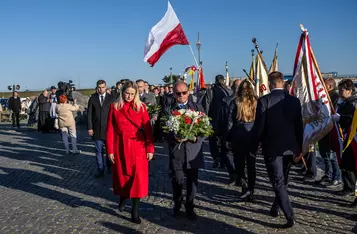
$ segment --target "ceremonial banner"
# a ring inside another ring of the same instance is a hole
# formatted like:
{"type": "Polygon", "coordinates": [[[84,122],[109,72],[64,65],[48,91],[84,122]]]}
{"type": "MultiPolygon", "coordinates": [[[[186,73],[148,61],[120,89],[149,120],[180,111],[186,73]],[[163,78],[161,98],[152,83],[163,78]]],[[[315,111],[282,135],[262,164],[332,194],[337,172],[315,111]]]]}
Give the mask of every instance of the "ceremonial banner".
{"type": "Polygon", "coordinates": [[[269,70],[269,74],[275,71],[278,71],[278,46],[277,44],[275,51],[273,60],[271,66],[269,70]]]}
{"type": "Polygon", "coordinates": [[[171,5],[168,1],[168,8],[166,13],[164,17],[152,28],[150,32],[145,46],[144,57],[144,61],[149,63],[153,67],[154,65],[166,51],[170,48],[175,45],[188,45],[189,43],[178,18],[171,5]]]}
{"type": "Polygon", "coordinates": [[[308,147],[310,144],[314,144],[327,134],[333,128],[333,122],[331,116],[331,106],[328,97],[328,93],[324,85],[323,80],[317,66],[317,63],[313,55],[308,33],[304,28],[298,45],[295,61],[291,94],[296,96],[300,100],[302,108],[302,114],[304,125],[303,154],[308,152],[308,147]]]}
{"type": "Polygon", "coordinates": [[[254,54],[252,54],[252,62],[250,68],[249,75],[250,80],[251,78],[252,83],[255,83],[255,63],[254,54]]]}
{"type": "Polygon", "coordinates": [[[357,129],[357,108],[354,113],[354,114],[351,127],[346,138],[345,142],[345,146],[343,152],[350,146],[351,146],[355,156],[356,154],[357,156],[357,133],[356,135],[357,129]]]}
{"type": "Polygon", "coordinates": [[[256,79],[257,77],[256,83],[255,90],[258,97],[260,97],[269,93],[270,92],[269,90],[268,75],[266,70],[259,56],[257,56],[256,69],[256,79]]]}
{"type": "Polygon", "coordinates": [[[204,78],[203,69],[201,65],[199,68],[199,75],[198,73],[199,77],[199,85],[200,89],[204,89],[202,88],[206,89],[207,88],[205,82],[204,78]]]}

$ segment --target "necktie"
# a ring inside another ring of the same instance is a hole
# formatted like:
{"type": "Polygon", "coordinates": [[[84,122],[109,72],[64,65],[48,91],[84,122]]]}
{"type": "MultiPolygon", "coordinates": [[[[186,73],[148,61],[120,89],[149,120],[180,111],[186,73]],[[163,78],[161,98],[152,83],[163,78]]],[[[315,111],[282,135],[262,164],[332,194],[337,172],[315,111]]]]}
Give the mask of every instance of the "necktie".
{"type": "Polygon", "coordinates": [[[100,103],[102,107],[104,100],[104,96],[101,95],[101,103],[100,103]]]}
{"type": "Polygon", "coordinates": [[[179,107],[180,109],[184,109],[185,107],[185,105],[184,104],[180,104],[179,107]]]}

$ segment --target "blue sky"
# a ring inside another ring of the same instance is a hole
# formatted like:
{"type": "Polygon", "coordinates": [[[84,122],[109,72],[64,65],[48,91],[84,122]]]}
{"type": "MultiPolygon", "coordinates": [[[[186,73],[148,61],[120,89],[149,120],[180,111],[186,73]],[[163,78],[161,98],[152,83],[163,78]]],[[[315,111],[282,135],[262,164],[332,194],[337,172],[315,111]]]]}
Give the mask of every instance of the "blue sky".
{"type": "MultiPolygon", "coordinates": [[[[82,88],[89,88],[94,86],[97,79],[105,79],[110,85],[123,78],[136,79],[141,78],[153,83],[160,83],[163,76],[168,73],[171,66],[174,73],[182,72],[185,66],[195,64],[188,46],[177,46],[170,49],[153,68],[143,62],[143,50],[150,28],[162,18],[167,8],[167,0],[132,0],[128,1],[112,0],[62,0],[58,1],[40,0],[12,0],[0,2],[0,90],[5,90],[7,86],[15,82],[28,89],[42,89],[63,80],[71,79],[82,88]]],[[[225,62],[228,61],[231,76],[243,76],[242,68],[249,69],[251,59],[252,37],[256,37],[264,55],[267,65],[270,66],[276,43],[279,42],[279,70],[286,74],[292,74],[293,63],[300,34],[299,23],[303,23],[310,33],[311,43],[322,71],[336,71],[342,74],[357,74],[357,0],[336,1],[332,0],[269,1],[261,0],[249,1],[227,0],[222,1],[192,0],[172,0],[171,2],[195,51],[197,32],[201,33],[202,50],[201,54],[206,80],[211,81],[215,75],[225,72],[225,62]]]]}

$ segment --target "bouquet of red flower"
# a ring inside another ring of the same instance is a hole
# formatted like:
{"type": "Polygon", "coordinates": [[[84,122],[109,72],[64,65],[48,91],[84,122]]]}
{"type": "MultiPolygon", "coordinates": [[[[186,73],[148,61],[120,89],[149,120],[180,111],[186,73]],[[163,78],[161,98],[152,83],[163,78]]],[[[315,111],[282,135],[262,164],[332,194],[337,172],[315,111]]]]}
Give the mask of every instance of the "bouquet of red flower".
{"type": "Polygon", "coordinates": [[[167,116],[163,118],[164,122],[163,131],[167,133],[173,132],[175,136],[178,141],[183,142],[189,140],[195,141],[196,137],[208,137],[214,133],[212,126],[210,124],[210,120],[208,116],[201,112],[188,109],[183,109],[177,110],[172,111],[171,115],[167,116]]]}

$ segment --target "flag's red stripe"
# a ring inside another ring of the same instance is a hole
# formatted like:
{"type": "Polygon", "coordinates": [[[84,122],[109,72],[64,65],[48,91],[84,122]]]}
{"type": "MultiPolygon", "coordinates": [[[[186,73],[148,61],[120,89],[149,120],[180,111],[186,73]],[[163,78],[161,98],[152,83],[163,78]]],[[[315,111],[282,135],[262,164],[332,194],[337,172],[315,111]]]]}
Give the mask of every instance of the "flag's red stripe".
{"type": "Polygon", "coordinates": [[[297,50],[295,61],[294,65],[293,78],[295,75],[297,66],[299,59],[302,46],[303,40],[303,35],[301,35],[297,50]]]}
{"type": "Polygon", "coordinates": [[[165,38],[161,44],[159,49],[149,58],[147,62],[153,66],[167,50],[173,46],[178,44],[182,45],[186,45],[189,44],[188,40],[182,28],[181,24],[178,24],[174,29],[167,34],[165,38]]]}
{"type": "Polygon", "coordinates": [[[313,91],[314,97],[314,101],[316,101],[318,100],[318,96],[316,88],[316,79],[313,68],[313,65],[311,51],[311,47],[308,35],[306,35],[306,38],[305,38],[307,42],[308,48],[306,48],[307,50],[309,62],[310,70],[310,76],[312,80],[313,91]]]}

